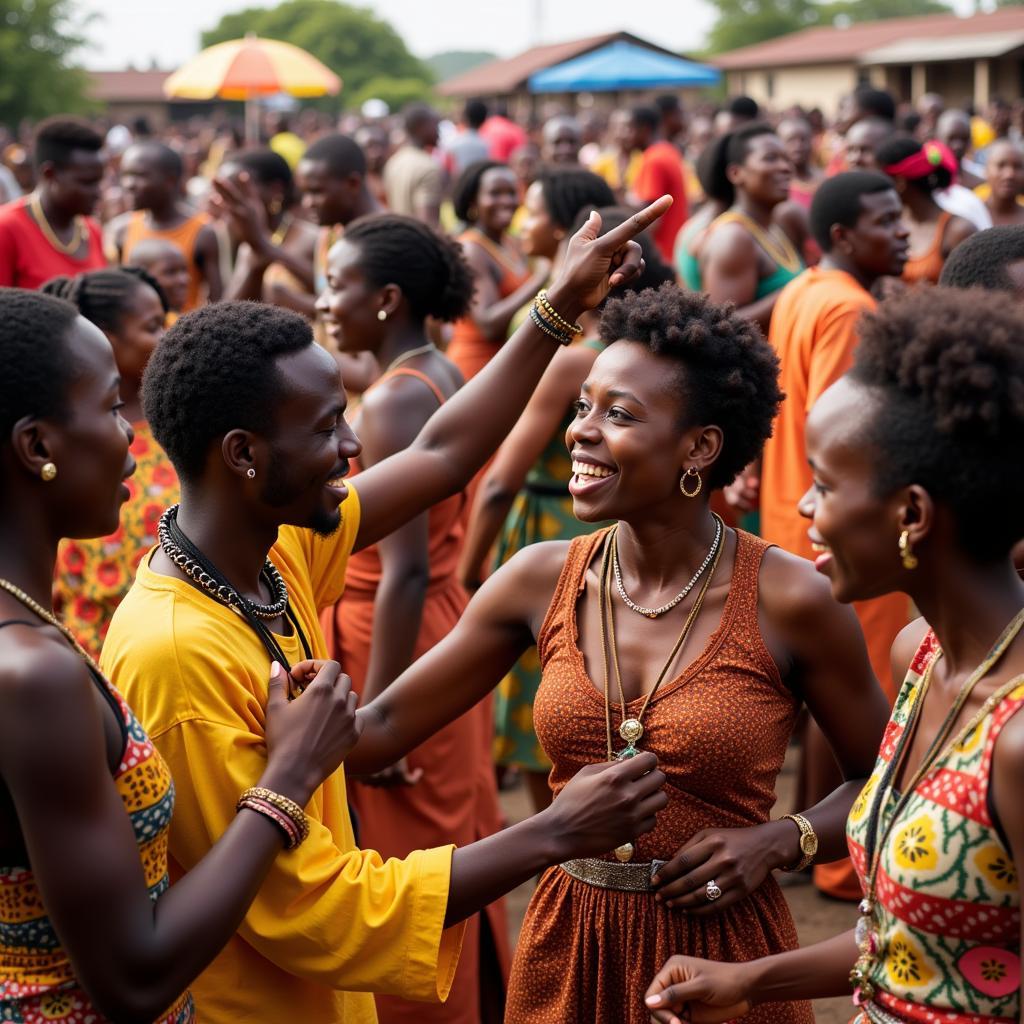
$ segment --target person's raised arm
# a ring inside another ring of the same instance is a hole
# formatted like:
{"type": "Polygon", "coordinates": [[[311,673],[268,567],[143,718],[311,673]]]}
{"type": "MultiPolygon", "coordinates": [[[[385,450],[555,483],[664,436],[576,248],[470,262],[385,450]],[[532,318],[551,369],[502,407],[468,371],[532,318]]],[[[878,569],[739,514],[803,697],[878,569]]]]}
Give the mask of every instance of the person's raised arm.
{"type": "Polygon", "coordinates": [[[485,560],[528,473],[558,430],[572,402],[578,398],[580,387],[592,366],[597,354],[593,348],[575,345],[558,352],[545,372],[525,410],[501,447],[478,489],[460,561],[459,574],[464,585],[471,589],[478,587],[483,574],[485,560]]]}
{"type": "MultiPolygon", "coordinates": [[[[236,814],[207,856],[154,903],[149,896],[135,835],[108,766],[104,726],[94,684],[79,656],[28,628],[19,650],[7,659],[0,681],[0,775],[12,798],[30,864],[46,910],[77,977],[104,1016],[114,1020],[152,1020],[168,1007],[210,962],[236,930],[274,860],[283,851],[282,833],[271,820],[249,809],[236,814]]],[[[354,693],[334,663],[325,666],[298,701],[286,702],[284,671],[272,675],[267,713],[269,758],[258,783],[304,806],[325,777],[336,769],[358,735],[354,693]]]]}
{"type": "Polygon", "coordinates": [[[469,315],[488,341],[501,343],[505,341],[510,323],[515,315],[547,282],[551,269],[550,261],[543,259],[536,260],[533,269],[522,285],[502,299],[493,273],[494,261],[485,249],[471,241],[464,241],[462,245],[465,256],[473,272],[475,288],[469,315]]]}
{"type": "Polygon", "coordinates": [[[220,264],[220,250],[218,238],[212,224],[208,224],[200,230],[195,243],[195,255],[196,263],[207,287],[207,298],[210,303],[220,302],[224,295],[224,284],[222,280],[220,264]]]}
{"type": "MultiPolygon", "coordinates": [[[[528,318],[492,361],[429,420],[412,446],[360,474],[359,491],[362,513],[355,550],[372,544],[424,510],[465,487],[511,429],[556,350],[556,343],[528,318]]],[[[600,218],[595,212],[570,242],[559,278],[549,290],[549,302],[564,319],[574,322],[582,312],[595,307],[607,294],[611,286],[630,280],[641,268],[640,247],[631,239],[655,221],[672,203],[667,195],[599,238],[600,218]]]]}

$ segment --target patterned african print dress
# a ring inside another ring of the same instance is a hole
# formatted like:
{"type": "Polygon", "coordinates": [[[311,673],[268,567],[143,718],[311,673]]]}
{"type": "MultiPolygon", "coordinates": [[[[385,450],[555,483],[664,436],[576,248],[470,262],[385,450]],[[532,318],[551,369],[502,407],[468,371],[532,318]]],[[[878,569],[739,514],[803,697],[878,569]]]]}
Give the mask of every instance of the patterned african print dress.
{"type": "Polygon", "coordinates": [[[919,782],[889,829],[898,798],[891,786],[880,792],[878,787],[903,735],[927,668],[940,649],[930,632],[915,655],[895,704],[874,772],[852,808],[847,827],[852,859],[863,884],[866,872],[864,844],[872,809],[883,801],[878,835],[888,835],[881,852],[875,907],[880,954],[870,978],[876,989],[875,999],[858,1014],[858,1022],[897,1020],[933,1024],[1016,1024],[1021,1013],[1020,906],[1017,868],[993,816],[989,786],[994,746],[1004,726],[1024,705],[1024,678],[971,730],[956,737],[919,782]]]}
{"type": "Polygon", "coordinates": [[[156,544],[159,519],[168,506],[179,501],[180,489],[175,470],[145,421],[132,424],[135,435],[130,450],[136,461],[136,471],[126,482],[130,496],[121,508],[119,529],[107,537],[84,540],[63,540],[58,550],[53,589],[53,608],[86,650],[97,660],[113,614],[133,583],[141,559],[156,544]]]}
{"type": "MultiPolygon", "coordinates": [[[[98,1012],[73,974],[72,966],[52,926],[24,851],[18,852],[0,850],[0,1021],[26,1024],[99,1024],[106,1019],[98,1012]]],[[[133,829],[150,898],[154,901],[168,888],[168,830],[174,806],[174,788],[168,768],[141,725],[116,689],[103,677],[94,672],[94,681],[118,718],[124,740],[120,762],[112,777],[133,829]]],[[[195,1012],[191,995],[186,992],[158,1018],[156,1024],[194,1024],[195,1012]]]]}
{"type": "MultiPolygon", "coordinates": [[[[592,532],[596,524],[582,522],[575,518],[568,482],[572,474],[571,461],[565,440],[566,432],[576,413],[570,411],[528,474],[523,488],[516,496],[497,541],[495,552],[495,568],[507,562],[524,547],[537,542],[572,538],[592,532]]],[[[495,725],[494,758],[497,763],[516,766],[531,771],[547,771],[551,765],[533,730],[533,704],[542,677],[536,647],[531,647],[503,679],[495,692],[495,725]]],[[[599,339],[582,343],[599,352],[606,346],[599,339]]]]}

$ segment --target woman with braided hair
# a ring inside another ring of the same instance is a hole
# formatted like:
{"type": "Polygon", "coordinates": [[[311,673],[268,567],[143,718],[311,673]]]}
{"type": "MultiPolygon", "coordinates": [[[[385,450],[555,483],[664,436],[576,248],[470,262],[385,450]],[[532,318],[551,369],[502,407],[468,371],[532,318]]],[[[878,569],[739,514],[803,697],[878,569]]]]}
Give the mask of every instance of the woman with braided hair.
{"type": "MultiPolygon", "coordinates": [[[[353,475],[409,446],[429,418],[464,383],[459,369],[427,338],[426,316],[446,323],[468,314],[474,278],[459,246],[416,219],[398,215],[374,215],[353,222],[329,253],[327,287],[317,303],[328,332],[342,353],[371,352],[384,370],[364,396],[352,422],[362,442],[362,454],[351,462],[353,475]]],[[[344,664],[365,704],[455,628],[468,601],[455,573],[464,535],[465,490],[441,502],[383,540],[350,556],[343,598],[321,617],[330,655],[344,664]]],[[[501,830],[501,819],[491,758],[491,700],[485,699],[429,738],[395,765],[351,788],[349,798],[359,822],[361,846],[402,859],[414,851],[454,841],[460,848],[501,830]]],[[[469,923],[451,993],[445,1005],[428,1006],[389,996],[376,997],[381,1024],[434,1021],[455,1024],[499,1020],[509,957],[504,906],[499,900],[469,923]]]]}
{"type": "Polygon", "coordinates": [[[128,267],[93,271],[73,277],[56,277],[44,285],[42,291],[73,303],[85,318],[102,330],[112,346],[120,377],[124,417],[131,423],[135,436],[130,448],[138,469],[126,483],[129,493],[116,532],[104,538],[63,540],[58,551],[53,594],[54,606],[85,649],[97,659],[112,616],[133,581],[139,561],[156,542],[157,521],[165,508],[179,500],[179,486],[176,472],[144,421],[139,394],[143,371],[163,334],[168,305],[160,284],[143,269],[128,267]]]}

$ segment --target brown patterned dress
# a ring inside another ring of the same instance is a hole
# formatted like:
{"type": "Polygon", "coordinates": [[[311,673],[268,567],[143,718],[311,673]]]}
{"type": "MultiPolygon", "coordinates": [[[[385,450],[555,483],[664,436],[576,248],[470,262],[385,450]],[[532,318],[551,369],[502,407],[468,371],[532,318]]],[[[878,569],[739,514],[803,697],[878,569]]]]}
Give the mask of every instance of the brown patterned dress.
{"type": "MultiPolygon", "coordinates": [[[[655,752],[668,779],[669,805],[659,813],[655,830],[637,840],[635,861],[668,860],[699,830],[716,827],[744,827],[766,822],[775,800],[775,787],[799,704],[784,684],[760,634],[757,615],[759,565],[768,544],[739,530],[731,585],[720,623],[703,652],[677,677],[660,688],[645,715],[643,747],[655,752]]],[[[642,998],[655,973],[673,953],[725,961],[743,961],[797,947],[796,930],[781,891],[772,877],[744,900],[713,915],[697,917],[656,904],[652,893],[632,893],[596,888],[554,867],[544,873],[529,906],[514,959],[505,1024],[649,1024],[642,998]]],[[[605,759],[604,697],[587,674],[577,642],[576,606],[591,562],[599,554],[606,530],[573,541],[537,642],[543,675],[534,710],[536,732],[553,765],[551,781],[555,795],[584,765],[605,759]]],[[[751,1024],[812,1024],[809,1003],[762,1004],[743,1019],[751,1024]]],[[[643,700],[629,703],[635,715],[643,700]]]]}

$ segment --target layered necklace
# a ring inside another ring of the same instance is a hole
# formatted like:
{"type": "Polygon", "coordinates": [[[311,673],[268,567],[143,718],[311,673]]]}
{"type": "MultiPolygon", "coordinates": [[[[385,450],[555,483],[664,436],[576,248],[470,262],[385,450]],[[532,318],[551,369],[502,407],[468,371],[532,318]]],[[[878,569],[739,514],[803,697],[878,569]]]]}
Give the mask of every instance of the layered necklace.
{"type": "MultiPolygon", "coordinates": [[[[601,570],[601,583],[599,591],[600,617],[600,631],[604,676],[604,694],[607,752],[608,760],[625,760],[635,756],[640,752],[637,746],[644,733],[643,718],[676,658],[683,647],[698,617],[725,545],[721,541],[723,526],[721,519],[713,513],[717,525],[716,536],[707,559],[689,585],[688,590],[710,564],[710,568],[679,635],[636,717],[627,717],[627,703],[621,677],[616,641],[611,595],[611,581],[617,558],[617,525],[611,528],[607,536],[601,570]],[[613,749],[612,711],[609,662],[613,668],[619,695],[620,724],[617,732],[627,745],[616,754],[613,749]]],[[[625,843],[615,849],[614,854],[621,863],[632,859],[636,849],[632,843],[625,843]]],[[[679,603],[681,597],[675,600],[672,606],[679,603]]]]}
{"type": "Polygon", "coordinates": [[[871,976],[883,954],[876,911],[877,889],[882,855],[889,837],[917,786],[936,763],[975,729],[1007,694],[1020,685],[1020,678],[1016,677],[995,691],[954,737],[950,738],[955,721],[978,683],[999,661],[1024,625],[1024,608],[1008,625],[982,662],[963,684],[917,769],[906,783],[883,828],[881,823],[889,800],[890,788],[904,763],[911,745],[910,739],[916,730],[935,665],[943,655],[939,649],[926,668],[917,697],[896,748],[884,771],[873,796],[864,844],[865,861],[868,866],[855,934],[859,955],[850,975],[855,1004],[860,1005],[874,998],[875,988],[871,976]]]}
{"type": "Polygon", "coordinates": [[[298,620],[290,605],[285,581],[270,559],[266,559],[260,575],[267,584],[274,598],[270,604],[263,604],[245,597],[228,581],[226,577],[191,541],[180,528],[177,521],[179,504],[168,507],[159,520],[158,539],[161,548],[170,560],[205,594],[234,611],[247,621],[257,634],[273,660],[277,661],[287,670],[289,661],[266,622],[285,615],[297,631],[307,660],[313,657],[311,648],[298,620]]]}
{"type": "Polygon", "coordinates": [[[83,235],[82,220],[81,216],[76,216],[73,221],[73,232],[69,243],[62,242],[53,229],[46,216],[38,192],[33,192],[30,197],[29,204],[32,215],[47,241],[55,250],[69,256],[73,255],[80,247],[83,235]]]}
{"type": "Polygon", "coordinates": [[[767,254],[778,266],[795,273],[801,269],[802,263],[799,255],[792,243],[781,229],[775,231],[765,229],[749,215],[739,210],[729,210],[728,215],[729,219],[737,221],[743,225],[767,254]]]}

